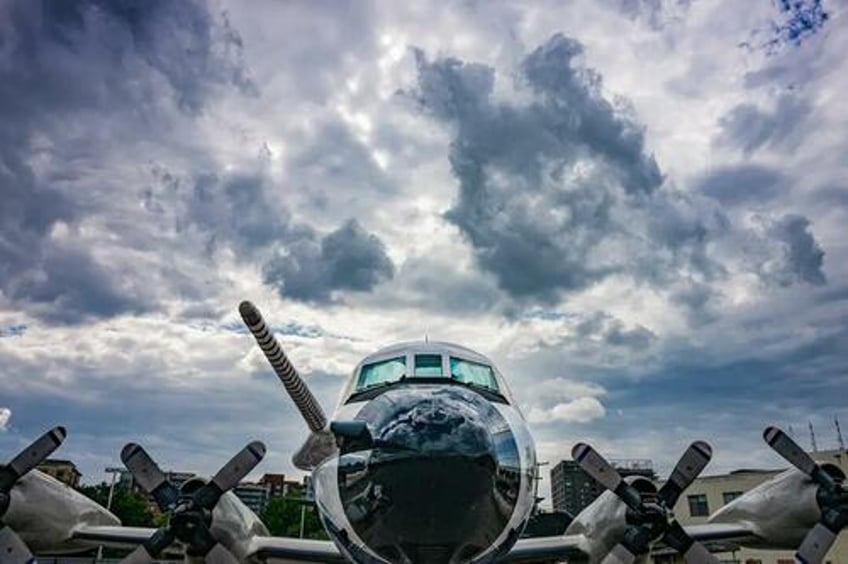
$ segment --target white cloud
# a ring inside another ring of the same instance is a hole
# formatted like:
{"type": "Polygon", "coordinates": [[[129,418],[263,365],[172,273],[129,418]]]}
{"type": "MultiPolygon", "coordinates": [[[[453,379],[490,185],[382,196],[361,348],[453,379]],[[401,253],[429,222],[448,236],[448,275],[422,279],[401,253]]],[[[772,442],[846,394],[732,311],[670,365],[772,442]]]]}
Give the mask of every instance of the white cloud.
{"type": "Polygon", "coordinates": [[[532,408],[528,415],[528,420],[532,423],[558,422],[581,423],[587,423],[595,420],[604,417],[606,413],[604,406],[595,397],[583,397],[567,402],[557,404],[550,409],[532,408]]]}
{"type": "Polygon", "coordinates": [[[0,407],[0,432],[7,430],[9,422],[11,418],[12,413],[10,409],[5,407],[0,407]]]}

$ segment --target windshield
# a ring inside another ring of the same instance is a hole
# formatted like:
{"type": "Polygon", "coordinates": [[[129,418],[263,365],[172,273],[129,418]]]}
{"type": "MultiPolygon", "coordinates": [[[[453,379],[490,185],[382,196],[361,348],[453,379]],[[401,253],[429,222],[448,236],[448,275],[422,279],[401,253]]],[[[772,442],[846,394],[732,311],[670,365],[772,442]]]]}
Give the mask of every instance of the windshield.
{"type": "Polygon", "coordinates": [[[401,356],[364,365],[361,370],[357,383],[356,390],[359,391],[380,384],[388,383],[397,381],[404,377],[406,372],[406,360],[404,356],[401,356]]]}
{"type": "Polygon", "coordinates": [[[482,386],[494,391],[498,391],[497,381],[493,370],[490,366],[455,357],[450,357],[450,366],[452,378],[461,382],[482,386]]]}
{"type": "Polygon", "coordinates": [[[414,376],[419,377],[440,377],[444,376],[442,368],[442,356],[439,354],[415,354],[415,363],[414,376]]]}
{"type": "Polygon", "coordinates": [[[352,392],[358,399],[362,398],[360,392],[370,395],[391,384],[402,381],[407,383],[445,381],[473,386],[501,395],[498,379],[494,369],[490,364],[472,361],[464,358],[436,353],[417,353],[386,358],[362,365],[357,377],[352,392]]]}

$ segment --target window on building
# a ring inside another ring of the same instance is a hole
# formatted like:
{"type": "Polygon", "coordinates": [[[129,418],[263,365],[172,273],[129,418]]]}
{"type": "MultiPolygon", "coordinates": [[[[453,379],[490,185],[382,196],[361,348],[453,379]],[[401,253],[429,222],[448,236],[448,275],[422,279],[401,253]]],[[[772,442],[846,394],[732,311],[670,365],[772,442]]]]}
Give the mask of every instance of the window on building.
{"type": "Polygon", "coordinates": [[[728,492],[723,492],[723,504],[727,504],[731,502],[741,496],[744,493],[740,491],[732,491],[728,492]]]}
{"type": "Polygon", "coordinates": [[[690,516],[695,517],[700,517],[709,516],[709,510],[707,498],[705,494],[698,494],[694,495],[689,495],[688,500],[690,516]]]}
{"type": "Polygon", "coordinates": [[[417,354],[415,357],[415,361],[414,376],[419,377],[439,377],[443,376],[442,365],[442,357],[438,354],[417,354]]]}
{"type": "Polygon", "coordinates": [[[405,357],[397,357],[364,365],[361,370],[357,383],[357,391],[379,384],[400,380],[406,372],[406,362],[405,357]]]}

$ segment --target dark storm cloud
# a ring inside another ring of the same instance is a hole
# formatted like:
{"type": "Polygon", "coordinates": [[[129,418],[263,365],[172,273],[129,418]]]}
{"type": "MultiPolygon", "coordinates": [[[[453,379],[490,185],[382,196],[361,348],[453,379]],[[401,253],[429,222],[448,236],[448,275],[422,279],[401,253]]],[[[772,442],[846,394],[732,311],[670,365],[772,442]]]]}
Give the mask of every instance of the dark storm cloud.
{"type": "MultiPolygon", "coordinates": [[[[494,275],[500,287],[514,298],[553,303],[565,292],[582,290],[612,275],[627,275],[637,282],[671,290],[675,302],[692,309],[692,321],[712,319],[711,299],[717,292],[708,285],[726,277],[733,270],[753,270],[770,282],[775,282],[775,261],[783,272],[795,272],[798,252],[791,251],[792,258],[774,260],[787,244],[785,229],[754,233],[734,223],[721,205],[768,203],[788,190],[781,174],[752,164],[712,171],[700,181],[697,191],[682,191],[665,182],[657,163],[647,150],[643,130],[624,103],[615,105],[602,96],[600,75],[579,65],[580,43],[557,34],[522,60],[515,78],[516,95],[500,94],[494,68],[451,58],[430,61],[417,51],[418,88],[406,94],[428,113],[453,129],[449,160],[460,187],[457,200],[445,216],[470,241],[478,266],[494,275]],[[716,253],[713,244],[721,240],[726,247],[739,248],[742,240],[756,240],[760,255],[739,259],[716,253]],[[690,290],[694,287],[707,287],[708,292],[690,290]]],[[[776,124],[761,134],[775,141],[784,133],[776,124]]],[[[808,273],[792,280],[816,284],[817,277],[808,273]]]]}
{"type": "Polygon", "coordinates": [[[331,300],[333,290],[370,291],[377,283],[394,277],[394,265],[385,252],[385,246],[375,235],[367,233],[355,220],[351,220],[322,238],[303,238],[287,245],[283,252],[266,263],[264,271],[265,281],[275,286],[282,296],[308,301],[322,302],[331,300]]]}
{"type": "Polygon", "coordinates": [[[745,164],[726,167],[710,171],[699,180],[698,185],[699,191],[723,204],[733,206],[742,204],[765,203],[785,193],[786,189],[785,180],[779,173],[772,169],[757,165],[745,164]]]}
{"type": "Polygon", "coordinates": [[[267,178],[260,170],[222,175],[207,173],[195,176],[187,202],[185,218],[202,228],[208,238],[207,248],[214,247],[216,243],[225,242],[232,245],[241,255],[250,254],[271,244],[275,239],[295,237],[299,231],[310,238],[313,234],[309,228],[291,229],[289,213],[270,198],[267,178]]]}
{"type": "Polygon", "coordinates": [[[636,350],[644,350],[656,341],[656,335],[648,329],[640,325],[630,329],[626,328],[621,320],[607,314],[600,312],[588,316],[577,323],[574,329],[578,341],[582,341],[590,337],[599,337],[606,345],[628,348],[636,350]]]}
{"type": "MultiPolygon", "coordinates": [[[[408,257],[400,266],[393,282],[371,298],[370,302],[379,307],[389,306],[421,308],[426,310],[448,313],[453,317],[470,316],[501,310],[505,307],[503,292],[499,290],[493,278],[475,270],[467,272],[456,263],[450,253],[433,252],[425,256],[408,257]]],[[[510,315],[509,311],[503,310],[503,314],[510,315]]]]}
{"type": "Polygon", "coordinates": [[[377,284],[394,276],[395,268],[380,238],[366,231],[356,220],[349,220],[333,231],[323,234],[308,224],[296,221],[281,201],[287,197],[286,188],[278,186],[271,181],[264,167],[267,163],[263,156],[255,169],[222,174],[204,173],[185,179],[159,168],[155,172],[155,186],[145,190],[144,205],[151,213],[158,214],[167,209],[176,209],[173,228],[185,237],[198,237],[210,257],[216,249],[231,249],[241,260],[257,262],[262,265],[264,280],[276,288],[282,297],[311,302],[331,301],[334,290],[368,292],[377,284]]]}
{"type": "Polygon", "coordinates": [[[750,153],[764,146],[773,146],[778,147],[789,142],[802,126],[812,110],[810,103],[798,96],[786,94],[779,98],[774,111],[764,111],[754,104],[746,103],[737,105],[719,120],[719,124],[722,129],[720,140],[740,148],[746,153],[750,153]]]}
{"type": "Polygon", "coordinates": [[[69,324],[93,318],[105,318],[128,312],[139,313],[147,311],[151,306],[141,297],[141,292],[122,282],[119,276],[112,273],[83,249],[66,247],[59,245],[50,245],[41,257],[43,261],[39,268],[22,272],[15,277],[13,284],[3,290],[9,298],[27,304],[30,312],[47,321],[69,324]]]}
{"type": "Polygon", "coordinates": [[[327,266],[330,286],[362,291],[370,289],[381,280],[393,276],[395,268],[386,254],[384,245],[376,236],[365,232],[355,220],[350,220],[338,229],[325,236],[321,243],[321,254],[327,266]]]}
{"type": "Polygon", "coordinates": [[[646,153],[642,128],[600,94],[600,76],[575,62],[582,49],[578,43],[559,34],[522,61],[516,87],[532,95],[526,104],[494,100],[494,69],[449,58],[429,62],[418,52],[418,89],[410,94],[427,112],[452,125],[456,133],[450,148],[450,163],[460,185],[458,201],[445,215],[472,243],[478,263],[497,278],[499,285],[514,297],[532,297],[553,302],[561,291],[580,290],[611,274],[625,271],[640,277],[652,277],[667,265],[642,252],[628,253],[620,250],[642,245],[642,241],[671,249],[672,260],[708,262],[699,249],[707,239],[704,223],[714,221],[692,212],[683,195],[666,195],[659,190],[663,177],[653,157],[646,153]],[[633,236],[622,215],[632,212],[646,222],[651,233],[633,236]],[[630,255],[605,261],[603,249],[630,255]],[[629,261],[643,262],[635,267],[629,261]]]}
{"type": "Polygon", "coordinates": [[[595,160],[608,165],[628,192],[649,192],[661,185],[662,176],[652,155],[645,154],[643,127],[615,108],[600,92],[601,76],[591,70],[578,67],[573,59],[582,53],[582,46],[576,41],[557,34],[545,44],[526,57],[522,65],[523,76],[532,90],[541,97],[534,109],[546,118],[556,118],[549,123],[548,134],[554,136],[564,147],[572,144],[585,151],[595,160]]]}
{"type": "MultiPolygon", "coordinates": [[[[170,97],[185,113],[198,114],[216,84],[234,84],[245,92],[253,89],[240,63],[240,40],[228,25],[215,19],[202,3],[45,1],[41,2],[12,1],[0,6],[0,197],[0,289],[7,299],[43,318],[70,323],[90,317],[106,317],[130,311],[142,311],[152,307],[147,298],[132,291],[108,265],[98,261],[85,243],[59,239],[57,229],[75,237],[75,226],[96,212],[92,207],[92,180],[77,168],[96,161],[107,148],[96,146],[99,138],[149,133],[157,117],[157,108],[170,97]]],[[[120,202],[123,186],[112,186],[113,199],[120,202]]]]}
{"type": "Polygon", "coordinates": [[[806,217],[794,214],[787,214],[772,222],[768,229],[769,235],[781,244],[781,251],[779,260],[768,263],[763,267],[763,276],[783,286],[787,286],[796,282],[801,281],[814,285],[823,285],[826,281],[822,268],[825,254],[810,231],[810,222],[806,217]]]}

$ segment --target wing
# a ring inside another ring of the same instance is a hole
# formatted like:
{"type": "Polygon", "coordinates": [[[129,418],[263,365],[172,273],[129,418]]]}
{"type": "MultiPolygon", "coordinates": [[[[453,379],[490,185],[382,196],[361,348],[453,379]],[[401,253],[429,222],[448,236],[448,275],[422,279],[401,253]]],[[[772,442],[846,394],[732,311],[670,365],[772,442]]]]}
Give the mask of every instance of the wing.
{"type": "Polygon", "coordinates": [[[530,562],[538,560],[556,559],[560,560],[572,558],[579,559],[585,559],[585,553],[578,547],[583,539],[582,535],[566,535],[562,536],[527,538],[519,539],[507,555],[498,560],[498,562],[530,562]]]}
{"type": "Polygon", "coordinates": [[[708,523],[697,525],[691,525],[684,527],[686,531],[692,538],[709,546],[712,542],[730,542],[741,545],[754,545],[762,542],[762,539],[754,533],[752,529],[742,524],[734,523],[708,523]]]}
{"type": "Polygon", "coordinates": [[[91,546],[96,546],[101,545],[112,548],[134,548],[148,540],[157,529],[151,528],[128,527],[118,526],[79,526],[73,532],[71,538],[74,541],[91,546]]]}
{"type": "MultiPolygon", "coordinates": [[[[506,563],[525,562],[552,559],[566,559],[585,560],[587,543],[584,535],[564,535],[564,536],[529,538],[519,539],[509,553],[497,561],[506,563]]],[[[746,544],[760,540],[751,530],[741,525],[733,524],[705,524],[685,527],[686,532],[695,540],[701,542],[709,548],[715,548],[723,551],[727,549],[721,543],[746,544]]]]}
{"type": "Polygon", "coordinates": [[[279,563],[288,562],[295,563],[299,562],[342,563],[348,562],[331,541],[323,541],[292,538],[270,537],[254,537],[250,542],[249,556],[264,562],[275,562],[279,563]]]}
{"type": "MultiPolygon", "coordinates": [[[[347,562],[332,542],[278,537],[262,537],[256,536],[249,541],[247,556],[257,560],[280,563],[287,562],[313,562],[333,564],[341,564],[347,562]]],[[[93,546],[101,545],[112,548],[134,548],[145,541],[154,533],[156,529],[148,528],[109,526],[82,526],[75,530],[72,537],[74,541],[93,546]]]]}

